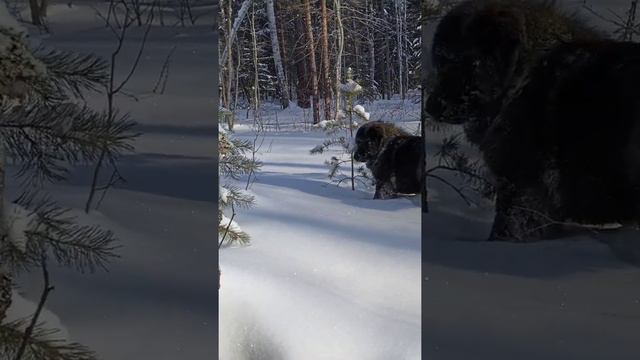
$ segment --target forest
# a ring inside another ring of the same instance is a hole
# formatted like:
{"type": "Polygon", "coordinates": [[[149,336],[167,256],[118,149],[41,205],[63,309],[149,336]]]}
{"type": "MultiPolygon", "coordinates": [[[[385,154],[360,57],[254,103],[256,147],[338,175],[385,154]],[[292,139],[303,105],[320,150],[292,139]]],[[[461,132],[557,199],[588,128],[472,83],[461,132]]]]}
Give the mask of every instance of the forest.
{"type": "Polygon", "coordinates": [[[292,101],[300,107],[312,109],[314,123],[334,118],[339,104],[338,87],[349,68],[353,69],[354,77],[364,89],[362,96],[368,100],[389,99],[396,93],[403,99],[410,97],[410,89],[417,89],[420,83],[421,50],[420,41],[419,1],[383,0],[379,1],[309,0],[299,1],[245,0],[241,1],[221,1],[219,74],[221,105],[231,111],[247,108],[258,109],[262,101],[276,101],[285,109],[292,101]]]}

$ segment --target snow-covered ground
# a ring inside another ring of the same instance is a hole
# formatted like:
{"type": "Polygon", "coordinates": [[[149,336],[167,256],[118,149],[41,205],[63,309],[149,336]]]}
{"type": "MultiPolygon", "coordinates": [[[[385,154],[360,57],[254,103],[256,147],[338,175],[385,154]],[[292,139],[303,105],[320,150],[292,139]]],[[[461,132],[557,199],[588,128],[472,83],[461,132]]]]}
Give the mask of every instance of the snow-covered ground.
{"type": "Polygon", "coordinates": [[[482,241],[489,235],[493,213],[489,207],[468,208],[452,191],[434,182],[430,182],[430,213],[422,216],[423,286],[422,291],[423,359],[465,360],[472,354],[474,359],[611,359],[630,360],[638,358],[638,335],[640,328],[640,233],[627,232],[606,236],[578,236],[561,240],[524,244],[482,241]],[[636,265],[623,262],[615,253],[633,254],[635,251],[636,265]],[[597,239],[610,241],[609,245],[597,239]]]}
{"type": "MultiPolygon", "coordinates": [[[[128,182],[119,188],[110,190],[98,211],[86,216],[77,211],[81,221],[101,224],[113,230],[120,239],[119,259],[110,266],[108,273],[80,274],[68,269],[51,269],[51,280],[55,288],[47,302],[47,309],[56,314],[69,337],[96,351],[101,359],[144,360],[215,359],[217,326],[216,321],[216,207],[215,117],[217,106],[213,99],[216,89],[215,65],[217,61],[216,37],[212,30],[213,16],[211,7],[200,9],[212,15],[200,18],[194,27],[153,27],[138,69],[125,89],[138,97],[139,102],[128,96],[118,96],[116,105],[124,112],[128,111],[139,124],[137,129],[144,134],[135,143],[135,153],[124,156],[119,165],[128,182]],[[163,95],[151,94],[164,60],[175,44],[177,49],[173,55],[166,91],[163,95]]],[[[83,52],[91,52],[108,58],[116,45],[113,35],[95,15],[93,5],[105,11],[108,2],[74,2],[72,9],[64,2],[54,1],[49,9],[50,35],[33,35],[49,46],[83,52]]],[[[90,168],[78,168],[68,183],[52,186],[52,197],[64,205],[82,209],[87,196],[90,168]]],[[[119,57],[118,74],[123,79],[135,57],[144,29],[133,27],[119,57]]],[[[20,291],[26,299],[37,302],[43,284],[40,273],[36,271],[19,279],[20,291]]],[[[93,95],[88,101],[103,107],[107,99],[93,95]]],[[[29,304],[20,300],[14,312],[24,314],[29,304]]]]}
{"type": "MultiPolygon", "coordinates": [[[[220,291],[220,359],[420,359],[420,205],[417,199],[372,200],[372,189],[351,190],[345,182],[340,188],[327,179],[328,168],[324,163],[334,152],[312,155],[308,152],[326,138],[320,129],[304,131],[305,116],[301,110],[293,106],[278,115],[281,130],[265,132],[258,157],[264,164],[250,190],[256,198],[256,207],[239,212],[236,220],[253,239],[250,247],[222,248],[220,255],[222,274],[222,287],[220,291]]],[[[411,130],[416,130],[419,106],[408,101],[403,105],[400,101],[381,101],[371,105],[364,104],[372,119],[397,122],[411,130]]],[[[237,112],[241,122],[232,136],[251,139],[255,133],[251,129],[252,117],[244,119],[244,112],[237,112]]],[[[274,122],[274,110],[264,110],[266,122],[274,122]]]]}

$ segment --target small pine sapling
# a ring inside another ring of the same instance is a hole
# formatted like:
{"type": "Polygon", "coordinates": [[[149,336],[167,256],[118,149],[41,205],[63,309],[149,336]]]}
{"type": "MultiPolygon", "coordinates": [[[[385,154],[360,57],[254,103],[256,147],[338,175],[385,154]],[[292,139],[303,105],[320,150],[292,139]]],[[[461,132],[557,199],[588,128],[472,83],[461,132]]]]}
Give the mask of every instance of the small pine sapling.
{"type": "Polygon", "coordinates": [[[356,167],[353,157],[353,148],[355,141],[355,135],[354,131],[361,124],[369,120],[370,114],[366,112],[362,105],[354,105],[356,98],[364,90],[352,77],[352,68],[347,68],[347,79],[346,83],[340,84],[339,89],[344,97],[344,110],[338,111],[335,120],[324,120],[314,126],[323,129],[327,135],[327,139],[321,144],[311,149],[310,154],[322,154],[330,150],[335,147],[339,153],[331,157],[330,160],[325,161],[329,168],[328,177],[338,185],[346,181],[350,181],[352,190],[355,190],[355,185],[358,181],[366,187],[373,186],[373,179],[365,165],[363,164],[356,167]],[[346,175],[342,172],[342,167],[346,165],[350,167],[350,176],[346,175]],[[356,119],[353,118],[355,113],[356,119]]]}

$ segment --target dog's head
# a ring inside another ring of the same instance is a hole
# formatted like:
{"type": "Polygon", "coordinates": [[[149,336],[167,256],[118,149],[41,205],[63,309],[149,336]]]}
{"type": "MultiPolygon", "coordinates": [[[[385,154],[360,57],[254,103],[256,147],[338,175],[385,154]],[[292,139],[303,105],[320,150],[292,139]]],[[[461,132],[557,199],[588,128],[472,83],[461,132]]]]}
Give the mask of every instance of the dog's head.
{"type": "Polygon", "coordinates": [[[386,140],[391,137],[406,134],[404,131],[396,127],[392,124],[379,121],[373,121],[364,124],[358,128],[355,138],[354,159],[359,162],[366,162],[375,161],[386,140]]]}
{"type": "Polygon", "coordinates": [[[499,2],[483,1],[468,1],[459,5],[448,13],[437,27],[432,46],[432,60],[436,76],[435,84],[426,103],[426,111],[438,121],[455,124],[460,124],[470,121],[484,121],[495,116],[502,102],[504,94],[517,68],[523,47],[524,25],[524,16],[516,9],[493,4],[499,2]]]}
{"type": "Polygon", "coordinates": [[[381,147],[384,135],[379,122],[371,122],[370,123],[366,123],[359,127],[356,133],[355,139],[354,160],[360,162],[365,162],[375,160],[381,147]]]}

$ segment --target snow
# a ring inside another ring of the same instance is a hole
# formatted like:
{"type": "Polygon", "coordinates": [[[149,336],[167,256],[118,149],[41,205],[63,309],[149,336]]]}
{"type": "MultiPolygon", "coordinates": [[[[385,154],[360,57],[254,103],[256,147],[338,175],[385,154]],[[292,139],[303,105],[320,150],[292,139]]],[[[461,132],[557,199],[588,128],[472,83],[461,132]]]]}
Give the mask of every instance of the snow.
{"type": "Polygon", "coordinates": [[[232,220],[225,215],[223,213],[220,225],[226,229],[231,233],[242,233],[243,231],[242,229],[235,220],[232,220]]]}
{"type": "MultiPolygon", "coordinates": [[[[119,257],[109,267],[109,272],[83,273],[50,264],[51,284],[56,287],[47,300],[46,310],[56,315],[61,323],[51,321],[48,327],[64,327],[66,338],[94,349],[101,359],[149,359],[160,360],[213,358],[216,351],[216,260],[217,245],[215,235],[217,228],[216,203],[215,118],[218,108],[213,100],[216,89],[216,37],[211,30],[214,15],[211,8],[193,10],[204,13],[195,27],[153,26],[138,69],[125,89],[128,94],[134,94],[139,100],[123,95],[115,97],[122,114],[128,112],[139,124],[136,129],[144,134],[135,142],[135,152],[122,157],[118,168],[128,182],[109,191],[99,209],[86,215],[82,210],[87,197],[93,167],[77,166],[68,182],[45,186],[52,198],[64,206],[75,208],[72,214],[83,224],[98,224],[113,231],[120,241],[119,257]],[[161,96],[152,92],[167,54],[176,44],[177,48],[173,54],[165,93],[161,96]],[[188,37],[176,38],[177,33],[185,33],[188,37]]],[[[93,52],[108,59],[116,45],[113,34],[95,17],[94,6],[105,13],[109,3],[100,1],[74,2],[72,9],[64,2],[53,1],[48,18],[51,34],[42,40],[36,31],[30,35],[50,47],[84,53],[93,52]]],[[[134,26],[128,30],[128,37],[118,58],[117,80],[125,78],[138,50],[145,29],[134,26]]],[[[42,274],[36,269],[17,278],[22,296],[30,302],[37,302],[42,290],[42,274]]],[[[105,95],[91,94],[86,98],[89,104],[101,109],[107,104],[105,95]]],[[[9,199],[15,199],[16,181],[8,173],[9,199]]],[[[167,9],[165,20],[173,17],[167,9]]],[[[29,14],[27,2],[23,14],[29,14]]]]}
{"type": "Polygon", "coordinates": [[[7,229],[9,241],[18,249],[23,252],[25,251],[27,242],[26,231],[29,231],[29,226],[35,215],[28,210],[16,204],[9,203],[5,201],[3,210],[5,226],[4,228],[7,229]]]}
{"type": "Polygon", "coordinates": [[[336,125],[336,121],[334,120],[323,120],[312,126],[322,129],[325,129],[330,128],[336,125]]]}
{"type": "Polygon", "coordinates": [[[357,83],[354,80],[350,79],[345,83],[339,85],[340,92],[341,91],[346,93],[350,93],[352,94],[360,92],[363,90],[362,86],[357,83]]]}
{"type": "Polygon", "coordinates": [[[5,2],[0,2],[0,26],[4,27],[13,31],[21,34],[26,32],[26,29],[21,25],[18,22],[12,14],[8,10],[5,2]]]}
{"type": "MultiPolygon", "coordinates": [[[[317,155],[310,155],[309,150],[326,139],[322,130],[296,131],[294,125],[301,117],[293,111],[278,113],[283,131],[270,131],[264,134],[264,146],[257,155],[264,165],[250,191],[257,201],[253,208],[239,211],[235,219],[253,239],[249,247],[223,248],[219,254],[223,280],[220,292],[220,359],[280,358],[285,359],[420,359],[420,207],[418,199],[373,200],[373,188],[363,188],[352,191],[345,183],[340,188],[329,181],[325,161],[335,154],[333,150],[317,155]]],[[[389,119],[409,129],[416,129],[419,104],[393,100],[376,102],[371,117],[406,114],[389,119]]],[[[253,139],[250,118],[237,126],[234,137],[253,139]]]]}
{"type": "Polygon", "coordinates": [[[228,198],[229,194],[229,190],[226,188],[222,186],[220,186],[219,189],[219,201],[224,204],[225,203],[227,203],[228,198]]]}
{"type": "MultiPolygon", "coordinates": [[[[32,301],[25,299],[18,291],[14,290],[12,292],[12,303],[8,310],[7,310],[5,322],[9,322],[18,320],[29,319],[37,309],[37,301],[32,301]]],[[[58,330],[45,336],[46,339],[55,340],[64,340],[69,338],[68,332],[58,316],[45,308],[41,312],[39,319],[41,323],[45,323],[48,329],[55,329],[58,330]]]]}
{"type": "Polygon", "coordinates": [[[356,105],[353,109],[355,112],[366,120],[368,121],[370,117],[370,113],[366,112],[364,106],[360,105],[356,105]]]}

